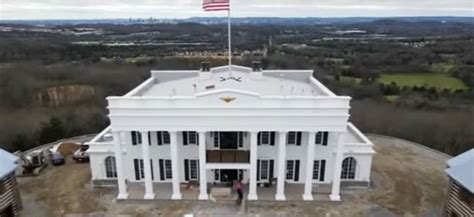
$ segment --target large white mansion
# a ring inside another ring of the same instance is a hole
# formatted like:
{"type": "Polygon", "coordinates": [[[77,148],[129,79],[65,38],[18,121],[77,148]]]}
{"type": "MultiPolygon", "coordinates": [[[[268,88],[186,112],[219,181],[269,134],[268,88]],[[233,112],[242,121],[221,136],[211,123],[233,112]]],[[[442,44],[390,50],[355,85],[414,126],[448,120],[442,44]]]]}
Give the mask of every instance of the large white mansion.
{"type": "Polygon", "coordinates": [[[155,185],[169,183],[170,199],[182,199],[182,183],[192,182],[199,186],[199,194],[196,199],[205,200],[209,199],[210,188],[221,183],[239,179],[246,184],[248,200],[257,200],[263,184],[270,183],[276,187],[273,200],[286,200],[285,184],[299,184],[305,187],[299,193],[304,200],[313,200],[314,185],[323,184],[330,185],[330,200],[339,201],[341,182],[369,183],[374,145],[349,121],[350,97],[336,95],[312,76],[313,70],[262,70],[257,63],[251,68],[233,65],[211,68],[205,63],[200,70],[184,71],[152,71],[150,78],[124,96],[107,98],[111,125],[89,142],[93,185],[99,186],[111,182],[118,185],[118,199],[130,198],[130,185],[142,186],[144,199],[154,199],[160,190],[155,185]]]}

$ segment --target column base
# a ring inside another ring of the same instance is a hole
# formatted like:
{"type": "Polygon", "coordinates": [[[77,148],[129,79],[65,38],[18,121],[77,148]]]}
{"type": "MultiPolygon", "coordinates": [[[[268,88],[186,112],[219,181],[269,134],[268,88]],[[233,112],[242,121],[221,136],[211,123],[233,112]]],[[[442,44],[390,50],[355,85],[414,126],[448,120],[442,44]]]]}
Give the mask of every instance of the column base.
{"type": "Polygon", "coordinates": [[[275,200],[280,201],[285,201],[286,199],[285,195],[283,194],[276,194],[275,196],[275,200]]]}
{"type": "Polygon", "coordinates": [[[312,194],[303,194],[302,197],[304,201],[313,201],[314,199],[312,194]]]}
{"type": "Polygon", "coordinates": [[[249,199],[247,200],[258,200],[258,198],[257,194],[249,194],[247,198],[249,199]]]}
{"type": "Polygon", "coordinates": [[[155,198],[155,194],[153,193],[149,194],[145,194],[144,199],[147,200],[153,200],[155,198]]]}
{"type": "Polygon", "coordinates": [[[117,199],[121,200],[126,199],[129,197],[129,193],[119,193],[117,197],[117,199]]]}
{"type": "Polygon", "coordinates": [[[340,195],[331,195],[333,194],[329,195],[331,201],[341,201],[340,195]]]}
{"type": "Polygon", "coordinates": [[[172,194],[171,199],[174,200],[181,200],[182,199],[182,195],[180,194],[172,194]]]}
{"type": "Polygon", "coordinates": [[[198,199],[201,200],[208,200],[209,199],[209,195],[207,194],[199,194],[198,199]]]}

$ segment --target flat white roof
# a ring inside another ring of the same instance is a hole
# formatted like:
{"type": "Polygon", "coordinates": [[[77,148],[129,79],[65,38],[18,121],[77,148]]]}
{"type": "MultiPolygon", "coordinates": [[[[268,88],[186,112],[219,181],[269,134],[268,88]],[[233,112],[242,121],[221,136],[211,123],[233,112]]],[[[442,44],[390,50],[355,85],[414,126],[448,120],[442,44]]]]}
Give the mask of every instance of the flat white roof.
{"type": "Polygon", "coordinates": [[[251,93],[262,96],[335,96],[333,93],[312,77],[312,70],[271,70],[253,71],[250,68],[238,66],[225,66],[213,68],[208,72],[194,71],[152,71],[152,78],[148,80],[125,96],[163,97],[178,96],[194,96],[217,90],[236,90],[251,93]]]}

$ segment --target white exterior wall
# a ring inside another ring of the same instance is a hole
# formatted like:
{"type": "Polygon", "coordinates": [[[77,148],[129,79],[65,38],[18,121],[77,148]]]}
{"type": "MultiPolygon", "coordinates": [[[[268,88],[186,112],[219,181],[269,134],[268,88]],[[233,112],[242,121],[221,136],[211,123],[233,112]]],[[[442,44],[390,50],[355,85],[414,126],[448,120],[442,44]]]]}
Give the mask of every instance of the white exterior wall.
{"type": "MultiPolygon", "coordinates": [[[[335,150],[337,138],[335,133],[329,132],[328,146],[315,145],[315,151],[314,160],[326,160],[325,177],[324,181],[313,180],[313,183],[332,183],[332,169],[334,164],[335,150]]],[[[131,140],[131,132],[126,132],[124,139],[126,139],[124,149],[124,161],[125,179],[131,182],[143,182],[144,180],[135,181],[135,172],[133,158],[142,159],[142,152],[141,145],[132,145],[131,140]]],[[[151,136],[150,157],[153,161],[154,182],[171,182],[171,179],[161,181],[159,175],[160,174],[158,160],[161,159],[170,159],[170,145],[157,145],[157,139],[156,132],[151,132],[151,136]]],[[[372,154],[358,153],[352,153],[350,147],[346,147],[344,154],[344,158],[349,157],[354,157],[357,162],[355,179],[349,181],[370,181],[370,172],[372,160],[372,154]]],[[[306,153],[308,142],[308,132],[302,132],[301,146],[289,145],[286,146],[287,153],[286,160],[300,160],[299,181],[296,183],[304,183],[306,160],[306,153]]],[[[92,178],[94,180],[114,180],[106,177],[104,161],[106,157],[115,155],[112,151],[107,151],[100,153],[90,153],[90,159],[92,178]]],[[[178,132],[179,161],[180,175],[181,182],[185,182],[183,159],[192,159],[199,160],[198,145],[190,145],[184,146],[182,140],[182,132],[178,132]]],[[[278,166],[278,145],[279,141],[278,132],[275,132],[275,145],[258,145],[258,160],[274,160],[275,164],[273,173],[275,178],[277,176],[278,166]]],[[[206,135],[206,146],[207,150],[215,150],[214,141],[209,132],[206,135]]],[[[248,134],[244,139],[244,146],[238,150],[250,150],[250,137],[248,134]]],[[[214,170],[207,170],[207,180],[209,184],[214,182],[214,170]]],[[[248,171],[244,170],[243,182],[248,182],[249,175],[248,171]]],[[[350,141],[356,137],[348,133],[346,134],[350,141]]],[[[104,146],[112,150],[112,143],[108,146],[104,146]]],[[[288,183],[295,183],[297,182],[289,180],[288,183]]]]}

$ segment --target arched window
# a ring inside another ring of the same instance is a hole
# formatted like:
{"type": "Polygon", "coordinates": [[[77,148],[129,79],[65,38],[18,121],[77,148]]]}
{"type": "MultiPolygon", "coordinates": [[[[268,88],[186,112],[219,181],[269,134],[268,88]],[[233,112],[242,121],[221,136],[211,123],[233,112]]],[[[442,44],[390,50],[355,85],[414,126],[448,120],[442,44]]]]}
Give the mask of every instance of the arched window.
{"type": "Polygon", "coordinates": [[[353,179],[355,178],[355,174],[357,162],[356,162],[355,158],[351,157],[348,157],[343,160],[342,164],[341,179],[353,179]]]}
{"type": "Polygon", "coordinates": [[[116,161],[114,156],[107,156],[109,157],[105,158],[105,165],[106,177],[109,178],[116,178],[117,176],[116,161]]]}

